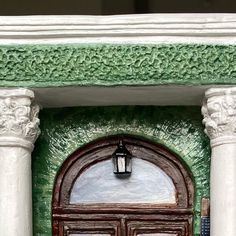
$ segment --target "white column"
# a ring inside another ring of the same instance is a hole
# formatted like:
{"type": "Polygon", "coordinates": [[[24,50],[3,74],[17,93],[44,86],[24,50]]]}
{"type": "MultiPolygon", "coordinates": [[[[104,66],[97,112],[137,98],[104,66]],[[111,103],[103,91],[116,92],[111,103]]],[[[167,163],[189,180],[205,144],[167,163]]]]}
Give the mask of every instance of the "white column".
{"type": "Polygon", "coordinates": [[[236,236],[236,87],[233,88],[214,88],[210,89],[206,92],[205,99],[202,109],[202,113],[204,117],[203,122],[205,125],[205,133],[209,136],[212,148],[211,167],[211,177],[210,181],[211,193],[211,236],[236,236]]]}
{"type": "Polygon", "coordinates": [[[32,236],[32,195],[31,172],[31,155],[34,145],[33,145],[39,133],[39,121],[38,117],[39,107],[33,103],[34,94],[32,91],[25,89],[0,89],[0,236],[32,236]]]}

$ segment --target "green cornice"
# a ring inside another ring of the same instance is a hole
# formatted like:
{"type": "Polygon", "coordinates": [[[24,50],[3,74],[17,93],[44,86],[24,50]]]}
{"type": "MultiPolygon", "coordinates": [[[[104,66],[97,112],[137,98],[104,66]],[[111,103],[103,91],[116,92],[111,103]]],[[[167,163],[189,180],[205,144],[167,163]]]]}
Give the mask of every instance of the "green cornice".
{"type": "Polygon", "coordinates": [[[0,86],[5,87],[42,87],[75,86],[105,86],[128,85],[136,86],[141,85],[155,85],[168,84],[185,85],[236,84],[236,46],[212,45],[107,45],[86,45],[36,45],[0,46],[0,86]]]}

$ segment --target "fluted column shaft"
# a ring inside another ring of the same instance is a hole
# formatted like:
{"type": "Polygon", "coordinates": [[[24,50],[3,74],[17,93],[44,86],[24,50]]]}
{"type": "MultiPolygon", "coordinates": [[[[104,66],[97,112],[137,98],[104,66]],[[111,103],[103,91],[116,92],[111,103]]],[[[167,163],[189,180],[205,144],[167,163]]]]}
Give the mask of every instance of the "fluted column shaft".
{"type": "Polygon", "coordinates": [[[33,145],[39,133],[39,122],[38,115],[39,107],[33,103],[34,95],[32,91],[25,89],[0,89],[0,235],[5,236],[32,236],[32,195],[31,172],[31,155],[34,145],[33,145]]]}
{"type": "Polygon", "coordinates": [[[203,123],[205,124],[205,132],[210,138],[212,150],[211,163],[211,177],[210,181],[211,195],[211,235],[214,236],[235,236],[236,234],[236,88],[213,88],[206,91],[205,100],[202,109],[202,113],[204,117],[203,123]]]}

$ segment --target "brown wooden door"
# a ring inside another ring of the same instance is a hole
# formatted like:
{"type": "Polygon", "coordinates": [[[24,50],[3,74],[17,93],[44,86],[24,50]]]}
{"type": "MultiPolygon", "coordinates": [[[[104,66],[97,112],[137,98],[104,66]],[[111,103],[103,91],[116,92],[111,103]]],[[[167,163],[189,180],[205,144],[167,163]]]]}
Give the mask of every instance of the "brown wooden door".
{"type": "Polygon", "coordinates": [[[160,218],[164,218],[160,216],[158,220],[150,220],[144,221],[140,220],[128,221],[127,224],[127,231],[126,235],[138,235],[142,236],[146,235],[153,236],[181,236],[190,235],[189,226],[189,222],[186,218],[186,222],[183,218],[181,219],[178,217],[173,217],[173,216],[168,220],[164,220],[160,218]]]}
{"type": "Polygon", "coordinates": [[[59,226],[59,235],[70,236],[85,236],[89,235],[93,236],[127,236],[125,235],[134,236],[183,236],[190,235],[189,226],[191,224],[188,218],[183,217],[179,218],[172,215],[171,219],[167,216],[154,216],[146,215],[144,216],[139,216],[139,220],[135,219],[136,217],[131,216],[127,217],[122,217],[120,220],[106,219],[105,216],[103,220],[94,219],[96,220],[86,220],[64,221],[60,221],[59,226]],[[159,218],[155,220],[151,218],[159,218]]]}
{"type": "Polygon", "coordinates": [[[66,160],[58,174],[55,184],[53,200],[53,236],[60,236],[134,236],[192,236],[193,232],[192,227],[194,191],[191,176],[185,168],[179,157],[178,157],[162,146],[148,142],[139,138],[121,135],[110,137],[96,141],[84,147],[79,149],[66,160]],[[132,178],[127,180],[122,179],[111,182],[100,188],[100,185],[107,181],[111,181],[112,175],[109,170],[111,156],[121,138],[126,144],[127,148],[134,156],[134,173],[132,172],[132,178]],[[119,185],[115,193],[112,186],[119,185]],[[147,187],[149,178],[151,183],[151,188],[147,187]],[[152,194],[152,188],[159,190],[152,194]],[[142,169],[146,172],[140,177],[142,169]],[[174,194],[165,194],[174,190],[174,194]],[[124,186],[129,186],[124,190],[122,190],[124,186]],[[141,185],[136,188],[134,184],[141,185]],[[169,199],[164,198],[169,195],[169,199]],[[170,186],[167,189],[168,182],[170,186]],[[94,172],[95,178],[92,177],[94,172]]]}

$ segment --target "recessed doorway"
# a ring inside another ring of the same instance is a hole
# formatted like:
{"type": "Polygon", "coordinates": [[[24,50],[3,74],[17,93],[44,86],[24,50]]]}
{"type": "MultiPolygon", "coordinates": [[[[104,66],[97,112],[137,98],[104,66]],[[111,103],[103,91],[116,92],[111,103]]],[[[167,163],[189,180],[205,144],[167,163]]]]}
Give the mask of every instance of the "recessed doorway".
{"type": "Polygon", "coordinates": [[[186,169],[180,158],[164,147],[158,144],[150,142],[141,138],[125,135],[118,135],[97,140],[79,149],[67,158],[60,170],[56,179],[54,190],[53,203],[53,236],[60,236],[143,236],[192,236],[193,207],[194,191],[191,175],[186,169]],[[117,149],[117,146],[121,140],[132,157],[132,170],[131,174],[123,176],[117,176],[113,170],[113,155],[117,149]]]}

